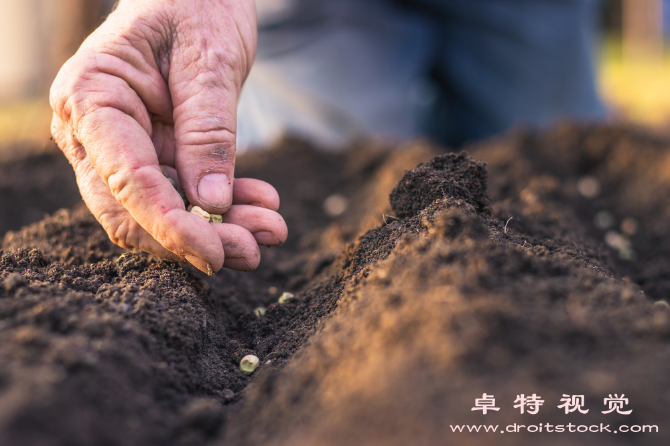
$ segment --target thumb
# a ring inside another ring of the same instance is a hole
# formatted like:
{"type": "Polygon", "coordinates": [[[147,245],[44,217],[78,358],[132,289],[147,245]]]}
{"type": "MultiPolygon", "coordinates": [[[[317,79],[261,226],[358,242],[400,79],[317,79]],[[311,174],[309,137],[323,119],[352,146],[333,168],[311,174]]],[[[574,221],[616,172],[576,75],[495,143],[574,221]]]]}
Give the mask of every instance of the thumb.
{"type": "Polygon", "coordinates": [[[190,202],[211,213],[224,214],[232,204],[236,145],[236,116],[237,102],[243,77],[230,74],[239,70],[222,68],[215,55],[204,53],[197,61],[188,63],[188,69],[179,71],[169,82],[174,106],[175,138],[176,145],[175,165],[183,188],[190,202]]]}

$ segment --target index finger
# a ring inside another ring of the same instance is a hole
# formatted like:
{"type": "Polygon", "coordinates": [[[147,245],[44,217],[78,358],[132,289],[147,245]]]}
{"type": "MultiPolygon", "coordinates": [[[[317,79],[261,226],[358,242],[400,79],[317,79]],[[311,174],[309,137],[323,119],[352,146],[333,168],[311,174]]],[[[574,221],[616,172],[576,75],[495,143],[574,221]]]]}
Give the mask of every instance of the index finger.
{"type": "Polygon", "coordinates": [[[95,170],[108,187],[115,198],[147,232],[168,250],[194,263],[189,257],[194,256],[203,261],[214,271],[218,271],[224,263],[223,247],[215,230],[201,217],[186,211],[182,200],[160,170],[158,158],[149,134],[130,116],[112,107],[100,107],[83,114],[78,123],[78,136],[95,170]]]}

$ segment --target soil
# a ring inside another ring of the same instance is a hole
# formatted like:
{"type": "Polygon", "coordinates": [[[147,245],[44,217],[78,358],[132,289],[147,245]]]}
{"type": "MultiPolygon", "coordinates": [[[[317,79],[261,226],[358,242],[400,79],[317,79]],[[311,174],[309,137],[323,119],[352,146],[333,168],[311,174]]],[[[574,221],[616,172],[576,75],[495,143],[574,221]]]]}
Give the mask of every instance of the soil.
{"type": "MultiPolygon", "coordinates": [[[[262,265],[254,274],[225,271],[209,279],[190,267],[115,248],[82,204],[5,235],[0,260],[0,445],[298,445],[577,444],[667,444],[670,437],[663,422],[670,405],[670,305],[670,242],[665,223],[670,216],[670,139],[628,125],[592,126],[567,124],[542,132],[520,130],[454,154],[419,143],[393,149],[362,141],[343,154],[322,153],[299,141],[289,140],[269,152],[239,157],[236,175],[264,179],[277,187],[291,236],[283,248],[264,249],[262,265]],[[515,425],[610,425],[658,425],[659,433],[498,433],[504,426],[515,425]],[[324,212],[323,202],[335,193],[348,199],[348,210],[335,218],[324,212]],[[537,415],[520,413],[514,401],[521,394],[545,400],[537,415]],[[608,412],[603,399],[614,394],[628,398],[629,415],[608,412]],[[559,409],[563,395],[584,395],[586,414],[559,409]],[[500,426],[495,433],[458,433],[449,425],[488,424],[500,426]],[[485,414],[471,410],[482,394],[494,395],[498,411],[485,414]],[[239,360],[252,352],[262,363],[251,377],[240,372],[239,360]],[[581,195],[579,184],[586,179],[600,186],[600,193],[581,195]],[[280,305],[277,298],[286,290],[296,297],[280,305]],[[610,228],[598,222],[604,210],[610,215],[610,228]],[[253,312],[259,306],[268,307],[262,316],[253,312]]],[[[13,188],[1,189],[0,200],[10,200],[35,173],[38,163],[26,162],[14,168],[13,188]]],[[[68,169],[53,170],[54,182],[73,185],[68,169]]],[[[63,190],[64,199],[77,200],[76,192],[63,190]]],[[[44,163],[60,162],[55,154],[44,163]]]]}
{"type": "Polygon", "coordinates": [[[44,218],[45,214],[50,214],[59,209],[71,207],[81,200],[74,176],[69,172],[71,168],[64,157],[53,152],[47,153],[31,154],[25,157],[16,156],[13,160],[0,164],[0,210],[0,235],[10,230],[15,230],[44,218]]]}

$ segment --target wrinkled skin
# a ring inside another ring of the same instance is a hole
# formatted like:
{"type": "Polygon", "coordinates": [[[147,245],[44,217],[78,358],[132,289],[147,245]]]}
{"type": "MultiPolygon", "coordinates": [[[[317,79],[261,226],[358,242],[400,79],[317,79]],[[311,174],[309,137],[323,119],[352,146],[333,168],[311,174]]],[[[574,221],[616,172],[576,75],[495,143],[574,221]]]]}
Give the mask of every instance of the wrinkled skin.
{"type": "Polygon", "coordinates": [[[259,245],[280,245],[288,235],[285,222],[278,213],[279,197],[271,185],[255,179],[234,179],[236,131],[236,106],[242,85],[251,68],[256,48],[256,22],[254,0],[122,0],[117,8],[62,68],[51,89],[51,104],[54,111],[51,134],[73,167],[84,201],[115,243],[125,248],[136,248],[170,259],[187,261],[209,274],[225,267],[242,270],[254,270],[260,262],[259,245]],[[223,223],[210,223],[201,217],[185,210],[183,201],[160,169],[161,165],[185,192],[190,202],[211,213],[223,214],[223,223]]]}

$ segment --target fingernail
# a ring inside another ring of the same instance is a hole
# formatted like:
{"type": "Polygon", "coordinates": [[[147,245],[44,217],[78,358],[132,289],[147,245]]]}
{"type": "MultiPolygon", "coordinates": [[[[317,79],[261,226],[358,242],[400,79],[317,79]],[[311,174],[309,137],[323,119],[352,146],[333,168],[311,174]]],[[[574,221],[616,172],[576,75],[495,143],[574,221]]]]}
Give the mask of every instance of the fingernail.
{"type": "Polygon", "coordinates": [[[229,208],[232,202],[232,185],[228,176],[221,173],[214,173],[203,176],[200,180],[198,186],[198,194],[201,202],[217,208],[229,208]]]}
{"type": "Polygon", "coordinates": [[[247,262],[245,258],[241,257],[239,258],[226,258],[224,265],[225,267],[241,271],[254,271],[255,269],[247,262]]]}
{"type": "Polygon", "coordinates": [[[191,255],[184,255],[184,257],[188,262],[199,270],[211,276],[213,273],[211,265],[198,257],[191,255]]]}
{"type": "Polygon", "coordinates": [[[258,232],[253,234],[255,239],[259,245],[270,246],[274,246],[281,245],[281,243],[277,237],[271,232],[267,231],[258,232]]]}

